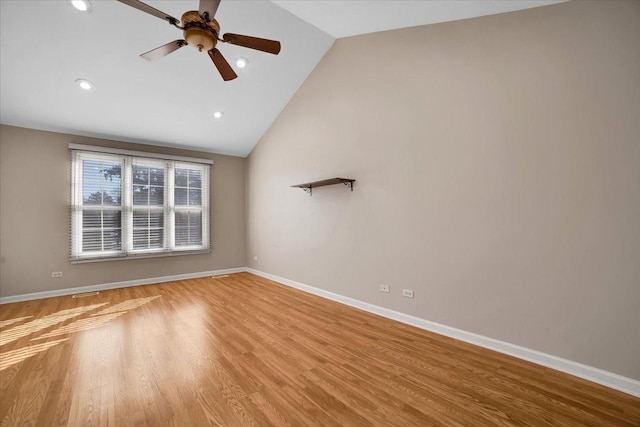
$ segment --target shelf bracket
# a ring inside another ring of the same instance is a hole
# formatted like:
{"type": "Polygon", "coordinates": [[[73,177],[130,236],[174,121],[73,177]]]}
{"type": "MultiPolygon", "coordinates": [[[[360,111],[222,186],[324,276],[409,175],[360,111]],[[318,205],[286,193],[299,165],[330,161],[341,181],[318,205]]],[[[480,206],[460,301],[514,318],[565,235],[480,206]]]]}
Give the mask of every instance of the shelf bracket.
{"type": "Polygon", "coordinates": [[[312,187],[310,186],[308,187],[303,187],[303,190],[306,192],[308,192],[310,197],[312,196],[312,187]]]}
{"type": "Polygon", "coordinates": [[[343,184],[349,187],[352,192],[353,190],[353,182],[355,181],[343,181],[343,184]]]}

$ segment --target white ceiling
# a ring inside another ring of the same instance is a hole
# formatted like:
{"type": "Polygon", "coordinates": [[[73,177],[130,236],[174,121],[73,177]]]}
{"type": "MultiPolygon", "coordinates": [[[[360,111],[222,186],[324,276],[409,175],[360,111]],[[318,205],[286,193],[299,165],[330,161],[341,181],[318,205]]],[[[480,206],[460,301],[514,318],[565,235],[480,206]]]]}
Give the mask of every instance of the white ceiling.
{"type": "MultiPolygon", "coordinates": [[[[182,32],[160,19],[115,1],[93,0],[91,14],[83,14],[73,9],[67,1],[9,1],[1,0],[0,6],[0,120],[5,124],[127,141],[175,146],[242,156],[249,153],[333,42],[333,38],[268,1],[222,1],[216,15],[223,34],[229,32],[281,40],[282,52],[277,56],[228,44],[220,45],[219,49],[236,70],[239,78],[228,82],[223,81],[208,55],[187,46],[155,62],[148,62],[138,56],[142,53],[182,37],[182,32]],[[82,92],[73,83],[78,78],[87,78],[96,84],[96,90],[90,93],[82,92]],[[240,56],[249,59],[248,68],[238,69],[231,61],[240,56]],[[215,120],[210,116],[217,110],[225,111],[223,119],[215,120]]],[[[198,9],[198,0],[159,1],[147,0],[148,4],[179,19],[184,11],[198,9]]]]}
{"type": "Polygon", "coordinates": [[[451,21],[507,12],[558,3],[567,0],[375,0],[271,0],[276,4],[334,37],[339,38],[400,28],[451,21]]]}
{"type": "MultiPolygon", "coordinates": [[[[187,46],[154,63],[140,59],[139,54],[182,37],[181,32],[164,21],[115,1],[94,0],[91,14],[78,13],[66,0],[0,0],[0,122],[9,125],[134,142],[181,147],[241,156],[247,156],[337,37],[472,17],[549,4],[558,1],[391,1],[387,0],[355,1],[223,0],[216,15],[222,34],[230,32],[280,40],[283,51],[277,56],[227,44],[218,47],[240,77],[230,82],[223,81],[207,55],[187,46]],[[96,91],[85,93],[73,84],[78,77],[95,82],[96,91]],[[238,70],[233,61],[241,56],[250,60],[247,68],[238,70]],[[212,119],[212,113],[220,109],[226,115],[220,120],[212,119]]],[[[146,0],[148,4],[179,19],[185,10],[198,10],[198,0],[146,0]]]]}

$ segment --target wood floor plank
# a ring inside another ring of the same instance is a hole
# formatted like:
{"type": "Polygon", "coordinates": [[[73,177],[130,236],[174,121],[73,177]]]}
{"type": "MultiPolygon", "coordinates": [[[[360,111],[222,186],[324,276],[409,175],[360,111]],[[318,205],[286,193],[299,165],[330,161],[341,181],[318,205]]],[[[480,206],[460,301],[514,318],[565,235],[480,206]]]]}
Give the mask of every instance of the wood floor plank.
{"type": "Polygon", "coordinates": [[[0,306],[0,426],[26,425],[113,426],[210,426],[424,426],[435,425],[458,426],[640,426],[640,399],[557,371],[326,300],[245,272],[213,279],[209,277],[105,291],[87,298],[60,297],[0,306]]]}

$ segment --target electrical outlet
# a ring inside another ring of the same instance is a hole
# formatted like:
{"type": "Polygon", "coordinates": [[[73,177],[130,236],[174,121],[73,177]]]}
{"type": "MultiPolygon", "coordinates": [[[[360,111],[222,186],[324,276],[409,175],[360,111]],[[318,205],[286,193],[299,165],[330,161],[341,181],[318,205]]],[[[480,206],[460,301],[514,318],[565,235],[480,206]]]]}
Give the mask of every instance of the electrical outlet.
{"type": "Polygon", "coordinates": [[[51,275],[52,278],[59,278],[63,276],[63,273],[61,272],[52,272],[51,275]]]}
{"type": "Polygon", "coordinates": [[[403,293],[402,291],[403,297],[411,298],[415,297],[414,296],[413,290],[407,289],[403,289],[403,293]]]}
{"type": "Polygon", "coordinates": [[[259,260],[258,259],[258,258],[255,254],[253,257],[254,262],[255,261],[259,260]]]}
{"type": "Polygon", "coordinates": [[[390,288],[389,285],[380,284],[379,287],[379,291],[382,292],[388,293],[390,292],[390,288]]]}

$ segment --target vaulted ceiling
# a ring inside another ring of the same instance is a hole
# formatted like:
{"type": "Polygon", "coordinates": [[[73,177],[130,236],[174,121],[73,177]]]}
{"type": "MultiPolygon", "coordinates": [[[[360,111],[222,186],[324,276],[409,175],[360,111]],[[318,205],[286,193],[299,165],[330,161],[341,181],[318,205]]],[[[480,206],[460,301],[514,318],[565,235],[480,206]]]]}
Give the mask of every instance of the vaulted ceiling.
{"type": "MultiPolygon", "coordinates": [[[[171,146],[242,156],[247,156],[296,91],[337,38],[358,34],[467,18],[550,4],[559,1],[357,1],[223,0],[216,15],[222,33],[237,33],[282,41],[282,50],[278,56],[228,44],[217,46],[238,74],[238,79],[224,82],[208,56],[190,47],[185,47],[158,61],[150,62],[140,59],[139,54],[182,37],[182,32],[164,21],[115,1],[93,0],[91,13],[80,13],[66,0],[19,1],[2,0],[0,4],[0,123],[9,125],[134,142],[171,146]],[[77,87],[75,81],[82,78],[93,82],[96,89],[86,92],[77,87]],[[247,67],[240,69],[234,63],[240,57],[248,59],[247,67]],[[217,110],[225,113],[219,120],[212,116],[217,110]]],[[[147,0],[147,4],[179,19],[186,10],[198,10],[198,0],[167,1],[147,0]]]]}

